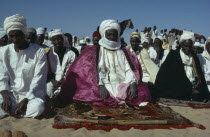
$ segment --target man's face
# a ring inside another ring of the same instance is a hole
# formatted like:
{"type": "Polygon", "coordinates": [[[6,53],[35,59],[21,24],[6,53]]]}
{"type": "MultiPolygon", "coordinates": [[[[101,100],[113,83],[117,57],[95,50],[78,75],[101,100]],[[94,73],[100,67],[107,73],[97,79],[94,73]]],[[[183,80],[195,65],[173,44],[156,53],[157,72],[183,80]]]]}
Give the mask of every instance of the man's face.
{"type": "Polygon", "coordinates": [[[64,43],[64,40],[62,35],[55,35],[57,36],[53,36],[51,39],[51,40],[53,44],[56,48],[62,48],[64,43]]]}
{"type": "Polygon", "coordinates": [[[95,37],[94,36],[92,40],[94,45],[100,45],[98,43],[100,39],[101,38],[95,37]]]}
{"type": "Polygon", "coordinates": [[[44,41],[44,37],[45,38],[44,34],[39,34],[41,35],[37,35],[37,38],[36,43],[40,45],[42,45],[44,41]]]}
{"type": "Polygon", "coordinates": [[[140,39],[136,37],[133,37],[133,39],[132,37],[130,41],[132,49],[135,51],[137,51],[139,47],[140,41],[140,39]]]}
{"type": "Polygon", "coordinates": [[[193,44],[192,40],[184,40],[186,41],[182,42],[181,47],[182,45],[182,50],[186,55],[190,55],[193,50],[193,44]]]}
{"type": "Polygon", "coordinates": [[[34,33],[29,32],[27,36],[27,40],[31,43],[35,43],[37,38],[36,34],[34,33]]]}
{"type": "Polygon", "coordinates": [[[210,42],[208,42],[206,46],[206,49],[210,56],[210,42]]]}
{"type": "Polygon", "coordinates": [[[160,41],[157,37],[154,42],[154,46],[155,48],[159,48],[163,46],[162,45],[161,39],[160,41]]]}
{"type": "Polygon", "coordinates": [[[106,30],[105,35],[106,38],[111,41],[117,42],[118,40],[118,31],[114,29],[108,29],[110,30],[106,30]]]}
{"type": "Polygon", "coordinates": [[[153,30],[156,30],[156,26],[155,27],[154,25],[153,30]]]}
{"type": "Polygon", "coordinates": [[[89,44],[90,40],[89,38],[85,40],[87,41],[85,42],[88,42],[89,44]]]}
{"type": "Polygon", "coordinates": [[[23,32],[19,30],[13,30],[11,31],[10,31],[8,35],[9,35],[9,37],[10,41],[16,45],[22,45],[23,44],[25,40],[25,36],[23,32]]]}
{"type": "Polygon", "coordinates": [[[143,44],[143,48],[147,48],[146,49],[149,47],[149,43],[148,42],[144,42],[143,44]]]}

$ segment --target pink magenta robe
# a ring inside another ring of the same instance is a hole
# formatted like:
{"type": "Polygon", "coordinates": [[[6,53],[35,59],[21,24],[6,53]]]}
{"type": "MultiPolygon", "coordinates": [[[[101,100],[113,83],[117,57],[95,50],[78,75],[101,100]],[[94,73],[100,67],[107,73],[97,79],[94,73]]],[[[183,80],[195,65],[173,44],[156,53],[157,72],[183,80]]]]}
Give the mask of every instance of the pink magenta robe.
{"type": "MultiPolygon", "coordinates": [[[[100,98],[100,96],[98,84],[98,76],[96,60],[96,53],[97,47],[95,46],[89,46],[85,48],[81,54],[70,67],[66,75],[66,77],[62,85],[61,90],[60,97],[66,102],[71,103],[77,101],[88,102],[96,106],[101,106],[114,107],[118,106],[119,101],[117,101],[114,97],[110,96],[110,97],[106,99],[100,98]]],[[[142,79],[142,73],[141,66],[136,56],[133,54],[126,48],[126,52],[127,51],[132,63],[133,63],[135,69],[133,71],[138,81],[138,98],[134,99],[128,98],[128,96],[125,100],[126,104],[134,105],[138,105],[142,102],[146,102],[150,101],[151,97],[149,90],[146,84],[143,83],[141,79],[142,79]]]]}

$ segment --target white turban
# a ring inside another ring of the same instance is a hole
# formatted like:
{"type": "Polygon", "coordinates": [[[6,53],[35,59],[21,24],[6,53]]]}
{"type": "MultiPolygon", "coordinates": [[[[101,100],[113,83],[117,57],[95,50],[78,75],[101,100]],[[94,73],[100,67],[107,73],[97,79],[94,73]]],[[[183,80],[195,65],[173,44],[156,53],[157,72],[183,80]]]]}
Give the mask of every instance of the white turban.
{"type": "Polygon", "coordinates": [[[0,39],[6,35],[6,34],[3,28],[0,28],[0,39]]]}
{"type": "Polygon", "coordinates": [[[199,47],[201,47],[201,44],[199,42],[195,42],[194,45],[194,46],[199,47]]]}
{"type": "Polygon", "coordinates": [[[120,36],[121,29],[119,23],[117,21],[110,19],[108,20],[104,20],[100,25],[99,31],[102,38],[99,41],[99,45],[103,46],[104,48],[112,50],[116,50],[120,48],[121,47],[120,36]],[[105,32],[110,29],[114,29],[118,31],[118,40],[117,42],[108,40],[105,35],[105,32]]]}
{"type": "Polygon", "coordinates": [[[82,38],[79,42],[79,44],[86,44],[85,40],[83,39],[82,38]]]}
{"type": "Polygon", "coordinates": [[[49,39],[50,39],[54,36],[59,35],[65,36],[64,35],[61,29],[54,29],[53,31],[49,32],[48,37],[49,35],[49,39]]]}
{"type": "Polygon", "coordinates": [[[194,34],[192,33],[188,33],[186,32],[182,34],[179,41],[180,45],[183,41],[188,40],[192,40],[194,45],[195,39],[194,34]]]}
{"type": "Polygon", "coordinates": [[[142,37],[142,41],[141,39],[143,45],[144,42],[149,43],[149,38],[147,37],[142,37]]]}
{"type": "Polygon", "coordinates": [[[90,39],[89,37],[85,37],[85,40],[90,39]]]}
{"type": "Polygon", "coordinates": [[[40,27],[36,29],[37,35],[45,34],[45,29],[40,27]]]}
{"type": "Polygon", "coordinates": [[[160,36],[155,37],[163,42],[163,38],[164,37],[160,36]]]}
{"type": "Polygon", "coordinates": [[[6,18],[4,22],[4,29],[7,34],[10,34],[8,33],[12,30],[21,30],[26,36],[27,32],[27,28],[26,19],[22,16],[18,14],[11,16],[6,18]]]}

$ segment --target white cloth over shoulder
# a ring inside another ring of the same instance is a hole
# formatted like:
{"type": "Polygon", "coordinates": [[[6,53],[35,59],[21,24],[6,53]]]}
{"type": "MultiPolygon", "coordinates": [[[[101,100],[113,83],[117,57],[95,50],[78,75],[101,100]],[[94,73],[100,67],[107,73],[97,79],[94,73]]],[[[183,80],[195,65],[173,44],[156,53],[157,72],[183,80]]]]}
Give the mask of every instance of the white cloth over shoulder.
{"type": "Polygon", "coordinates": [[[185,54],[182,50],[182,47],[180,50],[180,54],[182,61],[184,65],[184,70],[185,68],[186,75],[192,84],[194,82],[195,78],[193,74],[192,60],[192,56],[190,54],[189,56],[185,54]]]}
{"type": "Polygon", "coordinates": [[[26,19],[22,16],[18,14],[16,14],[12,16],[6,18],[4,22],[4,29],[7,34],[10,34],[8,33],[12,30],[21,30],[26,36],[27,32],[27,28],[26,19]]]}
{"type": "Polygon", "coordinates": [[[44,50],[41,46],[34,44],[30,44],[28,48],[20,51],[16,52],[14,48],[14,44],[10,44],[6,46],[1,48],[0,53],[0,91],[5,90],[11,91],[16,99],[19,100],[23,100],[21,99],[27,98],[30,100],[36,98],[44,99],[45,95],[46,84],[47,72],[47,60],[46,55],[44,50]]]}
{"type": "Polygon", "coordinates": [[[119,23],[117,21],[111,19],[103,21],[100,25],[99,31],[101,36],[101,39],[99,41],[99,45],[103,46],[103,47],[108,49],[111,50],[115,50],[120,49],[121,45],[120,39],[120,35],[121,29],[119,23]],[[114,29],[118,31],[118,40],[117,42],[108,40],[105,35],[105,32],[110,29],[114,29]]]}
{"type": "Polygon", "coordinates": [[[99,62],[98,66],[99,78],[99,85],[105,85],[105,86],[111,95],[112,96],[116,98],[118,98],[121,90],[118,89],[121,87],[123,86],[121,85],[129,85],[134,82],[137,82],[134,74],[130,67],[124,54],[121,50],[114,50],[116,51],[107,50],[106,48],[102,47],[100,49],[99,62]]]}

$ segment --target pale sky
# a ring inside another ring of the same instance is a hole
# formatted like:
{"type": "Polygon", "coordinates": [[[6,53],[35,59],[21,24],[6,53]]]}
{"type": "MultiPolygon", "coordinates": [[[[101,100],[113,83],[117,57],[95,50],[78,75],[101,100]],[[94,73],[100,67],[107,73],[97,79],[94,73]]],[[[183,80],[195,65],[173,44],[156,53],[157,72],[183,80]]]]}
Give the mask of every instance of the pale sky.
{"type": "Polygon", "coordinates": [[[127,43],[129,43],[129,35],[136,29],[143,30],[144,27],[153,27],[155,24],[160,32],[161,29],[167,28],[168,30],[174,27],[178,29],[182,29],[191,30],[198,34],[202,34],[208,38],[210,35],[210,10],[209,6],[210,4],[210,0],[73,0],[75,1],[69,0],[1,0],[0,9],[0,27],[3,27],[3,22],[6,17],[17,13],[23,15],[27,20],[28,27],[32,27],[36,28],[41,27],[47,27],[49,30],[58,28],[66,32],[70,33],[79,37],[83,36],[87,36],[91,37],[93,33],[103,20],[108,19],[114,19],[120,21],[131,18],[134,24],[134,30],[128,29],[124,32],[123,37],[125,37],[127,43]]]}

